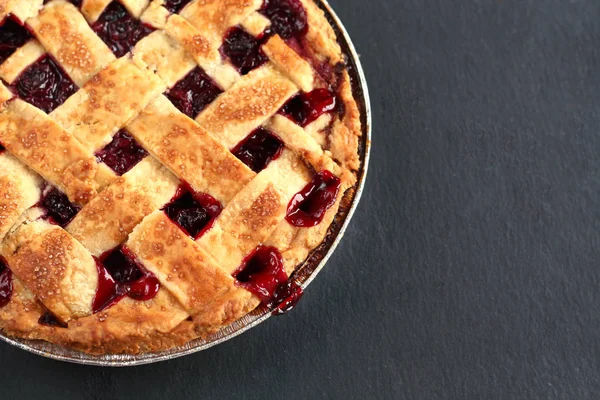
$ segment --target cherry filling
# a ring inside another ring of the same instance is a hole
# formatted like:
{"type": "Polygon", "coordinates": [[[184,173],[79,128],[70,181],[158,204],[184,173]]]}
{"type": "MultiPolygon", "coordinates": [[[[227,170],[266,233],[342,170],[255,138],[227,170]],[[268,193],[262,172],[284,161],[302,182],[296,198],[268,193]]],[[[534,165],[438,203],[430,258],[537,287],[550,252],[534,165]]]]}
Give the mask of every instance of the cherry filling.
{"type": "Polygon", "coordinates": [[[0,307],[6,306],[9,302],[11,298],[13,290],[12,277],[12,271],[9,269],[5,259],[0,256],[0,307]]]}
{"type": "Polygon", "coordinates": [[[42,197],[38,205],[45,209],[46,213],[46,218],[62,227],[66,226],[75,216],[79,212],[80,208],[71,203],[66,195],[56,188],[49,185],[42,191],[42,197]]]}
{"type": "Polygon", "coordinates": [[[0,155],[5,149],[5,148],[1,143],[0,146],[0,155]]]}
{"type": "Polygon", "coordinates": [[[96,33],[107,45],[117,57],[123,56],[133,48],[137,42],[152,32],[153,29],[142,24],[141,22],[130,15],[125,7],[119,1],[113,1],[104,11],[96,22],[91,27],[96,33]]]}
{"type": "Polygon", "coordinates": [[[231,150],[234,155],[255,172],[259,172],[265,168],[273,160],[277,159],[280,155],[284,145],[282,140],[274,134],[263,128],[259,128],[254,131],[233,149],[231,150]]]}
{"type": "Polygon", "coordinates": [[[141,265],[135,261],[135,256],[124,246],[111,250],[103,254],[96,262],[99,278],[98,288],[92,306],[94,314],[99,312],[115,304],[124,297],[128,296],[133,299],[143,301],[152,299],[157,293],[160,288],[160,284],[155,275],[148,271],[141,265]]]}
{"type": "Polygon", "coordinates": [[[32,37],[25,27],[24,27],[10,17],[5,19],[4,24],[0,28],[0,65],[19,48],[25,44],[32,37]]]}
{"type": "Polygon", "coordinates": [[[219,95],[222,91],[205,73],[201,68],[198,67],[193,70],[165,94],[178,109],[189,117],[193,119],[209,104],[219,95]]]}
{"type": "Polygon", "coordinates": [[[222,206],[220,202],[208,194],[202,193],[195,193],[188,188],[182,188],[171,203],[166,206],[163,210],[169,218],[193,238],[197,239],[213,226],[215,220],[222,211],[222,206]]]}
{"type": "Polygon", "coordinates": [[[69,326],[68,325],[59,320],[54,314],[49,311],[47,311],[38,319],[38,323],[42,325],[53,327],[67,328],[69,326]]]}
{"type": "Polygon", "coordinates": [[[308,29],[306,11],[299,0],[264,0],[263,6],[258,11],[270,19],[271,24],[261,36],[255,37],[238,27],[231,28],[226,34],[221,51],[239,71],[243,75],[267,62],[268,58],[260,47],[271,37],[276,34],[291,43],[298,38],[305,35],[308,29]]]}
{"type": "Polygon", "coordinates": [[[143,277],[142,267],[137,264],[129,251],[125,248],[122,247],[118,249],[113,250],[101,257],[102,262],[105,268],[115,281],[121,283],[126,283],[136,281],[143,277]]]}
{"type": "Polygon", "coordinates": [[[256,38],[239,27],[232,27],[225,36],[221,52],[230,59],[231,63],[237,68],[239,72],[243,75],[267,62],[268,58],[264,53],[261,48],[263,41],[256,38]]]}
{"type": "Polygon", "coordinates": [[[288,206],[286,220],[292,225],[298,227],[310,227],[318,225],[322,220],[327,210],[335,203],[340,187],[340,180],[329,171],[325,170],[316,175],[312,181],[293,197],[288,206]]]}
{"type": "Polygon", "coordinates": [[[303,292],[301,287],[295,282],[289,280],[284,268],[283,259],[281,253],[274,247],[259,245],[256,249],[245,258],[239,268],[234,272],[233,276],[236,280],[237,285],[250,291],[259,297],[261,301],[270,307],[274,307],[273,315],[281,315],[293,309],[302,296],[303,292]]]}
{"type": "Polygon", "coordinates": [[[274,293],[272,303],[277,306],[273,312],[273,315],[281,315],[286,313],[292,310],[297,304],[303,295],[303,291],[301,287],[294,281],[289,281],[284,284],[280,285],[274,293]]]}
{"type": "Polygon", "coordinates": [[[281,109],[280,113],[292,120],[302,127],[304,127],[319,118],[322,114],[334,111],[337,103],[335,94],[331,91],[327,89],[316,89],[307,93],[300,93],[289,100],[281,109]]]}
{"type": "Polygon", "coordinates": [[[182,10],[184,6],[188,4],[192,0],[167,0],[163,6],[172,13],[177,13],[182,10]]]}
{"type": "Polygon", "coordinates": [[[103,162],[119,175],[122,175],[130,170],[144,158],[149,154],[135,141],[135,139],[124,130],[120,130],[113,138],[113,140],[103,149],[96,154],[98,162],[103,162]]]}
{"type": "Polygon", "coordinates": [[[274,247],[260,245],[244,259],[241,266],[234,272],[233,276],[236,280],[238,285],[250,291],[255,294],[265,303],[270,302],[280,285],[285,284],[288,280],[288,276],[284,269],[283,259],[281,253],[274,247]]]}
{"type": "Polygon", "coordinates": [[[13,85],[13,87],[21,99],[43,110],[44,112],[49,113],[63,103],[73,94],[77,91],[77,87],[57,63],[50,56],[45,55],[25,70],[13,85]]]}
{"type": "Polygon", "coordinates": [[[277,34],[284,39],[288,39],[292,37],[304,36],[308,29],[307,16],[304,8],[299,0],[265,0],[259,12],[271,20],[271,25],[269,28],[269,34],[277,34]]]}

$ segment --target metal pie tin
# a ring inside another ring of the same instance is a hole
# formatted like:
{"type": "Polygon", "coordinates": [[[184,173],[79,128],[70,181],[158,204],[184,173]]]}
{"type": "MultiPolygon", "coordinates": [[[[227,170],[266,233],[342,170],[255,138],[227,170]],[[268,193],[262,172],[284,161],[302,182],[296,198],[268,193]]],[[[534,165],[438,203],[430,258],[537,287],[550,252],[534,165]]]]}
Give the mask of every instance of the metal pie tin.
{"type": "MultiPolygon", "coordinates": [[[[360,146],[361,167],[359,171],[357,185],[347,193],[323,243],[318,247],[296,271],[291,278],[304,289],[308,286],[321,270],[341,240],[358,204],[364,187],[371,147],[371,132],[372,124],[369,94],[363,70],[358,55],[344,26],[326,0],[315,0],[316,4],[322,8],[335,31],[342,49],[347,57],[353,92],[361,114],[362,130],[360,146]]],[[[9,337],[0,332],[0,339],[19,348],[51,359],[87,365],[119,367],[140,365],[169,360],[201,351],[226,341],[246,331],[268,319],[273,311],[266,306],[262,305],[246,316],[204,339],[195,339],[182,346],[159,352],[134,355],[124,354],[91,355],[43,341],[22,339],[9,337]]]]}

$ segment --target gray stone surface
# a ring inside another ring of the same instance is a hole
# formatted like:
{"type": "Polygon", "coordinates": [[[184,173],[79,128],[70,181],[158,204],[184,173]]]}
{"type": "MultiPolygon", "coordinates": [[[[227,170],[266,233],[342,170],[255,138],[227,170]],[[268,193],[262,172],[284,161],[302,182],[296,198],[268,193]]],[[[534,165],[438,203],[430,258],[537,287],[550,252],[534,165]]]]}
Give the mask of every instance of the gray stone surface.
{"type": "Polygon", "coordinates": [[[161,364],[118,370],[100,369],[57,363],[0,344],[0,398],[87,399],[494,399],[598,399],[600,391],[600,295],[599,291],[600,215],[600,2],[592,0],[331,0],[353,37],[362,58],[371,89],[374,114],[374,146],[370,174],[363,200],[341,246],[292,314],[273,319],[238,338],[203,353],[161,364]]]}

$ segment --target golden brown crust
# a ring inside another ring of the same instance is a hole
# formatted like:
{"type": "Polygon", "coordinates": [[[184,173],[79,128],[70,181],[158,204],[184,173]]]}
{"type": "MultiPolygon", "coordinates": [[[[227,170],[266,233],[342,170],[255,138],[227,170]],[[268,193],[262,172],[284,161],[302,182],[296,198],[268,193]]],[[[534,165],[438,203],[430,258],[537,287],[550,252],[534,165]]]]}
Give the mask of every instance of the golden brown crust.
{"type": "Polygon", "coordinates": [[[283,217],[285,212],[285,200],[275,188],[272,183],[266,180],[260,174],[235,197],[229,207],[224,210],[218,218],[215,224],[198,242],[206,251],[219,261],[221,266],[229,273],[233,273],[241,263],[244,257],[248,254],[269,235],[283,217]]]}
{"type": "Polygon", "coordinates": [[[38,175],[33,172],[24,164],[19,161],[8,153],[0,153],[0,244],[4,237],[7,233],[25,211],[38,202],[41,194],[40,186],[41,180],[38,175]]]}
{"type": "Polygon", "coordinates": [[[119,303],[106,310],[93,315],[70,322],[67,329],[56,328],[54,333],[43,339],[92,353],[137,353],[145,351],[156,351],[184,343],[194,337],[193,333],[178,329],[179,325],[188,318],[188,314],[168,291],[161,289],[153,299],[148,301],[138,301],[127,298],[122,299],[119,303]]]}
{"type": "MultiPolygon", "coordinates": [[[[360,163],[357,146],[361,130],[359,110],[352,93],[348,72],[343,68],[344,58],[331,26],[313,0],[301,0],[307,12],[309,30],[300,41],[302,57],[276,35],[262,45],[269,62],[242,77],[218,50],[228,29],[238,25],[254,36],[260,36],[271,22],[258,12],[263,0],[205,0],[192,2],[178,15],[170,15],[160,0],[120,0],[131,14],[159,29],[138,42],[131,54],[116,60],[83,20],[75,8],[63,0],[51,0],[37,17],[42,2],[15,2],[0,0],[0,12],[17,12],[28,17],[37,39],[29,42],[0,66],[0,77],[10,83],[47,50],[82,88],[49,116],[12,97],[6,86],[0,94],[0,141],[8,150],[0,159],[15,155],[22,170],[22,161],[84,207],[65,230],[42,221],[42,210],[32,207],[38,199],[41,180],[34,172],[0,173],[0,219],[0,235],[8,233],[1,249],[14,273],[14,293],[8,305],[0,308],[0,326],[8,335],[48,341],[95,354],[161,351],[212,333],[244,316],[260,304],[259,297],[236,285],[231,274],[260,243],[280,249],[288,275],[323,241],[346,193],[351,193],[360,163]],[[139,262],[158,277],[162,287],[154,299],[142,302],[126,297],[105,311],[91,315],[91,300],[98,284],[93,257],[124,243],[139,262]],[[158,210],[172,197],[180,180],[188,182],[195,190],[213,195],[225,206],[213,227],[195,242],[158,210]],[[331,171],[343,182],[338,197],[319,225],[311,228],[293,227],[284,219],[289,200],[311,180],[314,172],[331,171]],[[193,121],[178,111],[162,94],[198,65],[225,91],[193,121]],[[314,88],[329,87],[335,89],[342,113],[325,114],[304,128],[276,113],[287,100],[300,91],[307,92],[314,88]],[[279,136],[285,145],[281,155],[257,175],[228,152],[261,125],[279,136]],[[93,154],[109,142],[118,130],[125,128],[151,155],[119,179],[104,164],[98,164],[93,154]],[[48,309],[68,323],[68,328],[42,326],[37,321],[48,309]],[[332,71],[331,81],[324,81],[322,72],[332,71]],[[60,37],[78,38],[81,46],[60,37]],[[47,267],[41,274],[35,265],[47,267]]],[[[89,23],[94,23],[111,0],[84,0],[82,11],[89,23]]]]}
{"type": "Polygon", "coordinates": [[[308,51],[311,57],[322,63],[326,63],[334,66],[343,61],[343,56],[335,34],[324,13],[312,0],[300,0],[305,8],[307,14],[308,26],[308,30],[304,39],[305,45],[305,50],[308,51]]]}
{"type": "Polygon", "coordinates": [[[22,225],[14,231],[10,233],[4,241],[0,252],[7,262],[11,270],[39,300],[59,318],[66,322],[74,318],[83,317],[92,313],[92,303],[98,283],[98,276],[94,259],[84,247],[61,228],[42,221],[33,221],[22,225]]]}
{"type": "Polygon", "coordinates": [[[196,67],[196,63],[193,59],[178,42],[170,37],[163,31],[155,31],[137,43],[132,52],[133,58],[148,65],[148,68],[159,76],[167,87],[172,87],[187,74],[196,67]]]}
{"type": "Polygon", "coordinates": [[[27,22],[42,44],[54,57],[77,85],[81,86],[100,71],[106,65],[115,59],[113,53],[91,29],[77,8],[64,0],[53,0],[45,6],[36,18],[31,18],[27,22]]]}
{"type": "Polygon", "coordinates": [[[100,16],[106,7],[110,4],[112,0],[82,0],[81,12],[86,18],[90,24],[96,21],[100,16]]]}
{"type": "Polygon", "coordinates": [[[121,2],[132,15],[133,16],[138,19],[141,17],[142,12],[146,9],[150,2],[150,0],[120,0],[121,2]]]}
{"type": "Polygon", "coordinates": [[[134,118],[151,100],[162,92],[165,88],[159,79],[143,65],[126,55],[110,64],[92,78],[76,93],[50,114],[53,119],[65,129],[76,137],[89,151],[94,152],[100,149],[111,141],[114,134],[134,118]]]}
{"type": "Polygon", "coordinates": [[[14,97],[13,93],[2,83],[0,81],[0,110],[4,109],[6,105],[6,102],[14,97]]]}
{"type": "Polygon", "coordinates": [[[265,126],[266,128],[279,136],[284,142],[287,148],[293,151],[300,157],[305,160],[318,172],[325,170],[329,170],[338,176],[341,170],[340,166],[333,161],[329,152],[323,150],[319,144],[306,131],[289,119],[280,115],[275,115],[265,126]]]}
{"type": "Polygon", "coordinates": [[[270,20],[257,11],[249,15],[246,19],[241,22],[241,25],[247,32],[256,37],[260,36],[271,24],[270,20]]]}
{"type": "Polygon", "coordinates": [[[209,193],[218,200],[225,204],[254,177],[255,173],[239,160],[224,147],[212,138],[210,134],[195,122],[180,112],[162,95],[149,104],[135,121],[128,126],[128,130],[139,142],[145,148],[178,176],[199,192],[209,193]]]}
{"type": "Polygon", "coordinates": [[[349,75],[345,70],[341,78],[341,82],[339,90],[339,96],[344,105],[344,115],[340,118],[336,116],[329,135],[329,148],[335,160],[339,162],[344,167],[352,171],[357,171],[360,166],[360,158],[358,152],[358,142],[362,132],[360,118],[360,113],[352,92],[349,75]]]}
{"type": "Polygon", "coordinates": [[[341,178],[342,183],[335,203],[325,214],[321,223],[313,227],[303,228],[294,227],[286,221],[282,221],[271,235],[265,242],[265,245],[276,247],[282,255],[286,272],[290,274],[297,268],[300,263],[308,257],[309,253],[319,245],[325,238],[331,225],[339,210],[340,205],[347,190],[355,184],[355,177],[347,172],[343,172],[341,178]]]}
{"type": "Polygon", "coordinates": [[[267,65],[252,71],[243,77],[228,90],[212,102],[195,120],[208,131],[227,148],[232,148],[241,141],[252,131],[273,116],[294,93],[298,90],[294,84],[282,75],[272,65],[267,65]]]}
{"type": "Polygon", "coordinates": [[[186,51],[204,71],[223,89],[229,89],[240,77],[237,71],[230,65],[224,63],[215,43],[208,40],[203,33],[186,20],[178,15],[173,15],[168,19],[164,28],[166,33],[181,44],[186,51]]]}
{"type": "Polygon", "coordinates": [[[220,62],[221,57],[217,48],[212,46],[210,42],[190,23],[186,19],[176,15],[172,15],[167,21],[164,28],[166,33],[183,45],[188,52],[196,61],[196,62],[206,70],[205,66],[211,63],[220,62]]]}
{"type": "Polygon", "coordinates": [[[92,153],[88,151],[73,137],[57,125],[54,121],[41,111],[19,99],[9,102],[5,109],[0,114],[0,140],[10,152],[46,179],[62,189],[74,203],[85,204],[97,194],[99,189],[113,179],[114,175],[99,167],[92,153]]]}
{"type": "Polygon", "coordinates": [[[35,16],[41,8],[44,0],[30,0],[26,1],[20,0],[0,0],[0,21],[10,14],[17,18],[20,21],[24,21],[28,18],[35,16]]]}
{"type": "MultiPolygon", "coordinates": [[[[345,68],[337,79],[337,86],[338,98],[343,104],[343,116],[334,119],[329,133],[327,147],[331,152],[334,159],[344,167],[352,171],[357,171],[360,166],[360,160],[358,152],[358,139],[362,133],[359,110],[353,95],[349,75],[345,68]]],[[[312,0],[301,0],[307,12],[308,24],[309,28],[304,41],[305,49],[309,53],[309,57],[319,63],[327,64],[333,69],[344,64],[345,60],[335,34],[324,13],[312,0]]],[[[317,131],[323,131],[330,123],[327,116],[323,116],[325,123],[318,125],[317,131]]]]}
{"type": "Polygon", "coordinates": [[[29,339],[38,339],[45,327],[41,325],[37,322],[46,309],[43,306],[37,299],[35,295],[30,292],[14,274],[12,279],[13,290],[10,302],[5,306],[0,308],[0,325],[5,332],[13,336],[29,339]]]}
{"type": "Polygon", "coordinates": [[[310,92],[314,86],[314,78],[312,69],[309,63],[288,46],[278,35],[274,35],[261,47],[270,60],[281,73],[285,75],[304,92],[310,92]]]}
{"type": "Polygon", "coordinates": [[[70,323],[68,328],[63,331],[60,340],[72,344],[79,344],[79,346],[96,348],[106,350],[107,347],[123,347],[138,346],[147,340],[146,336],[169,333],[188,317],[188,314],[168,291],[161,289],[155,297],[151,300],[143,302],[125,298],[111,308],[88,317],[79,319],[70,323]]]}
{"type": "Polygon", "coordinates": [[[201,310],[196,313],[193,318],[195,329],[199,336],[204,337],[215,332],[239,319],[257,307],[260,303],[260,299],[256,296],[246,290],[236,287],[232,287],[229,291],[221,296],[201,310]]]}
{"type": "Polygon", "coordinates": [[[233,273],[240,265],[245,257],[261,243],[268,238],[280,221],[284,218],[288,203],[294,193],[298,192],[308,181],[309,174],[305,167],[298,165],[298,158],[286,149],[279,159],[274,161],[241,190],[219,216],[211,229],[196,242],[216,259],[221,267],[229,273],[233,273]]]}
{"type": "MultiPolygon", "coordinates": [[[[237,287],[232,276],[224,271],[211,256],[204,251],[161,211],[157,211],[144,219],[144,220],[134,231],[127,242],[127,246],[136,256],[138,260],[149,270],[155,274],[163,286],[171,292],[194,318],[208,320],[211,313],[211,327],[222,326],[228,323],[230,304],[245,299],[246,303],[256,304],[254,296],[237,294],[246,290],[237,287]],[[218,315],[223,316],[219,321],[218,315]]],[[[249,308],[248,304],[240,305],[239,308],[249,308]]]]}
{"type": "Polygon", "coordinates": [[[121,244],[145,216],[160,208],[175,196],[180,181],[152,157],[147,157],[124,175],[116,180],[98,196],[93,199],[79,212],[67,227],[66,230],[83,244],[94,256],[98,257],[103,253],[121,244]]]}
{"type": "Polygon", "coordinates": [[[44,48],[37,40],[33,39],[28,42],[23,46],[16,50],[0,67],[0,77],[9,84],[12,85],[25,69],[42,57],[46,52],[44,48]]]}
{"type": "Polygon", "coordinates": [[[187,20],[198,29],[206,32],[207,39],[212,43],[215,48],[219,48],[223,38],[228,29],[240,23],[261,6],[263,0],[203,0],[193,2],[183,9],[180,15],[187,20]]]}
{"type": "Polygon", "coordinates": [[[126,298],[107,310],[96,314],[70,321],[67,328],[45,326],[37,322],[47,309],[37,301],[35,296],[26,289],[18,279],[13,279],[13,294],[8,305],[0,309],[0,326],[8,335],[29,339],[40,339],[93,354],[122,353],[136,354],[143,352],[159,351],[182,345],[198,336],[191,322],[187,322],[188,314],[171,294],[162,288],[153,300],[141,302],[126,298]]]}
{"type": "Polygon", "coordinates": [[[167,19],[171,14],[164,6],[164,0],[152,0],[150,4],[143,13],[140,19],[143,23],[149,26],[153,27],[157,29],[162,29],[166,23],[167,19]]]}

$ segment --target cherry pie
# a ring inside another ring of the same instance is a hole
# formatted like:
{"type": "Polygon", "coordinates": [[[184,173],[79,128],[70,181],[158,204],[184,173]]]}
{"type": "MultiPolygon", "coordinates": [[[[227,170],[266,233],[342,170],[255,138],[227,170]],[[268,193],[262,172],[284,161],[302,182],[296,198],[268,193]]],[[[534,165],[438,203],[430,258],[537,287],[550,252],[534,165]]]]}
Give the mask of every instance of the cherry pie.
{"type": "Polygon", "coordinates": [[[6,334],[27,339],[40,339],[94,354],[161,351],[210,334],[242,317],[263,302],[283,313],[292,308],[302,292],[288,277],[324,239],[345,193],[350,193],[357,180],[360,120],[340,46],[323,12],[310,0],[0,0],[0,299],[0,326],[6,334]]]}

